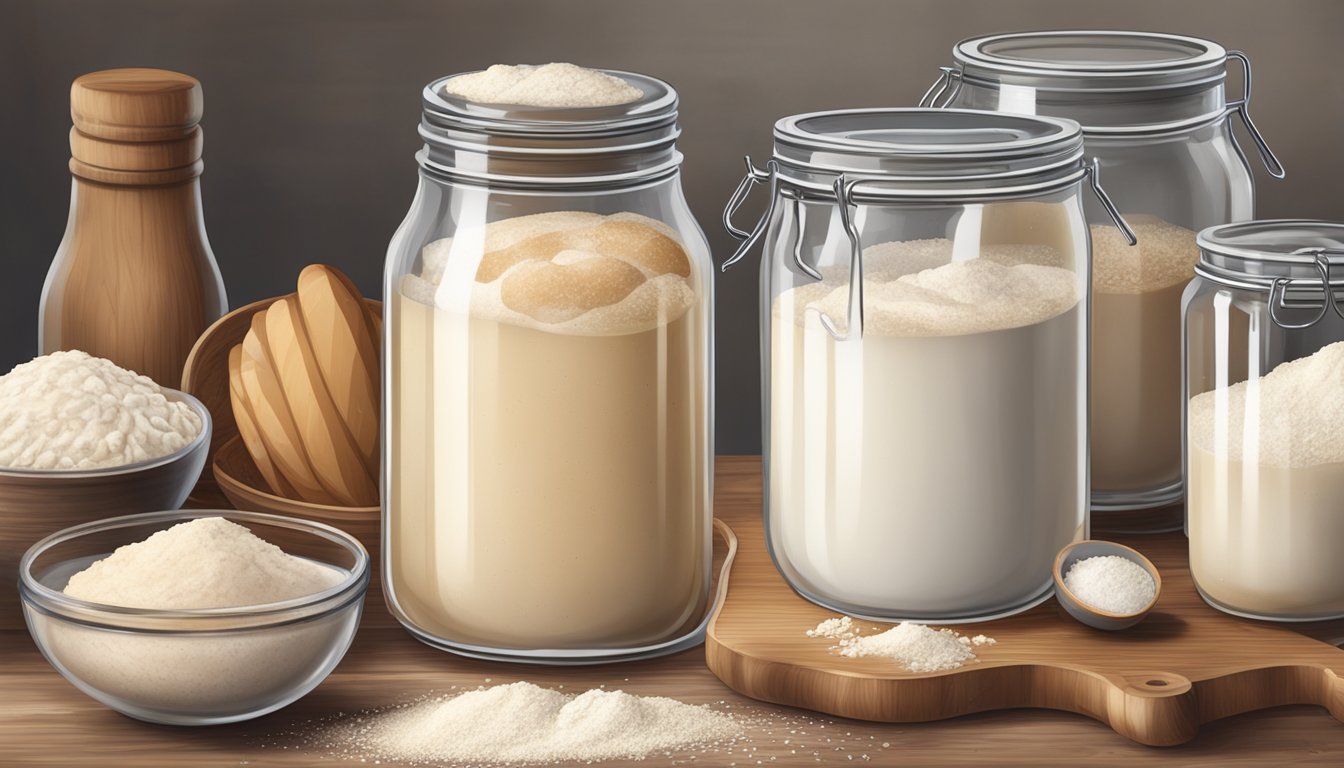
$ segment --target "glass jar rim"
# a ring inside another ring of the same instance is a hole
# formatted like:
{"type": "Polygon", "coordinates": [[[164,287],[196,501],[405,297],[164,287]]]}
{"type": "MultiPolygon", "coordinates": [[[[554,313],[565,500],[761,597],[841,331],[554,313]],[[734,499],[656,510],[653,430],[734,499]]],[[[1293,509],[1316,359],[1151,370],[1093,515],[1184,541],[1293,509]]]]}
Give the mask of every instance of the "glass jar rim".
{"type": "Polygon", "coordinates": [[[1239,222],[1208,227],[1197,234],[1196,241],[1203,257],[1230,257],[1249,263],[1276,263],[1308,266],[1316,263],[1316,255],[1324,253],[1332,264],[1344,264],[1344,223],[1306,219],[1278,219],[1239,222]]]}
{"type": "Polygon", "coordinates": [[[803,190],[828,188],[831,180],[842,175],[862,182],[862,196],[881,196],[883,189],[893,196],[979,190],[1012,190],[1015,194],[1057,186],[1064,180],[1076,181],[1083,166],[1083,139],[1080,125],[1071,119],[963,109],[886,108],[822,111],[789,116],[777,121],[774,130],[774,155],[783,184],[803,190]]]}
{"type": "Polygon", "coordinates": [[[609,69],[595,69],[600,73],[616,78],[641,91],[642,96],[634,101],[616,105],[592,107],[553,107],[481,103],[448,94],[444,87],[450,80],[477,72],[463,72],[439,78],[424,86],[422,98],[425,121],[436,126],[478,131],[486,135],[561,139],[614,137],[676,121],[679,95],[668,83],[652,76],[609,69]]]}
{"type": "Polygon", "coordinates": [[[439,78],[425,86],[419,133],[425,145],[417,157],[423,170],[453,183],[522,190],[583,191],[629,187],[675,175],[682,159],[674,147],[679,136],[677,93],[668,83],[647,75],[600,69],[595,71],[617,78],[642,92],[642,97],[626,104],[598,107],[557,108],[475,103],[446,93],[443,85],[461,74],[439,78]]]}
{"type": "Polygon", "coordinates": [[[954,46],[953,55],[963,78],[998,85],[1021,85],[1044,91],[1137,92],[1216,84],[1226,78],[1227,49],[1206,39],[1166,33],[1096,30],[1055,30],[1049,31],[1007,33],[964,39],[954,46]],[[1092,51],[1092,56],[1085,55],[1074,51],[1092,51]],[[1111,57],[1101,54],[1110,50],[1111,57]]]}
{"type": "Polygon", "coordinates": [[[1272,291],[1278,283],[1297,289],[1328,284],[1334,287],[1344,286],[1344,275],[1335,278],[1334,271],[1344,267],[1344,223],[1305,219],[1279,219],[1231,223],[1205,228],[1195,237],[1201,255],[1194,269],[1197,275],[1220,284],[1249,290],[1272,291]]]}

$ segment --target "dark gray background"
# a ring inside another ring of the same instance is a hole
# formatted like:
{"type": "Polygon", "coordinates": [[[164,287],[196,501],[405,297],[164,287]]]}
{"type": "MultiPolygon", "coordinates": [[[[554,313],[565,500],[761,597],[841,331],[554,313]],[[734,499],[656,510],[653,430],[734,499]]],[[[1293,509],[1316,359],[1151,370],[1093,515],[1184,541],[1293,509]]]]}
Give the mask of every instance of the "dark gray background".
{"type": "MultiPolygon", "coordinates": [[[[0,4],[0,244],[5,272],[0,288],[0,371],[35,355],[38,298],[51,256],[61,239],[68,208],[68,86],[82,72],[121,66],[162,66],[195,75],[204,84],[205,171],[202,185],[208,230],[233,306],[291,290],[300,266],[320,260],[345,269],[370,296],[378,293],[385,245],[408,207],[415,188],[419,89],[434,77],[497,63],[566,62],[644,72],[669,80],[681,93],[686,194],[721,260],[733,247],[718,222],[723,203],[741,174],[741,155],[768,156],[771,124],[782,115],[826,108],[908,105],[917,99],[960,38],[989,32],[1052,28],[1125,28],[1193,34],[1249,52],[1256,67],[1254,115],[1289,170],[1289,180],[1274,183],[1257,164],[1260,216],[1344,217],[1344,75],[1339,70],[1344,3],[1333,0],[1025,0],[662,0],[594,0],[590,2],[271,0],[188,2],[177,0],[6,0],[0,4]]],[[[759,452],[756,272],[754,264],[729,272],[718,284],[718,446],[721,453],[759,452]]]]}

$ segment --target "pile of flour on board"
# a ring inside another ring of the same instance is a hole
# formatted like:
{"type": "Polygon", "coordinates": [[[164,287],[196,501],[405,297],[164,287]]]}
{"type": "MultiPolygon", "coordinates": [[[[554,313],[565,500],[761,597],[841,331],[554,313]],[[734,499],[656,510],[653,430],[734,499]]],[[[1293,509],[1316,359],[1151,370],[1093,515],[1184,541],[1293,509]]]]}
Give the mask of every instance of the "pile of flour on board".
{"type": "Polygon", "coordinates": [[[666,698],[636,696],[622,692],[593,689],[575,696],[524,682],[515,682],[431,699],[335,725],[326,736],[340,753],[372,755],[381,760],[420,764],[523,764],[639,758],[680,749],[722,746],[740,737],[744,726],[728,714],[666,698]]]}
{"type": "Polygon", "coordinates": [[[566,63],[552,63],[538,66],[492,64],[488,69],[451,78],[442,86],[447,94],[477,103],[562,108],[584,108],[619,105],[634,102],[642,97],[643,92],[622,79],[603,72],[566,63]]]}
{"type": "Polygon", "coordinates": [[[0,467],[19,469],[89,470],[126,465],[167,456],[187,446],[204,429],[201,417],[184,402],[167,400],[156,382],[80,351],[62,351],[39,357],[0,376],[0,467]]]}
{"type": "Polygon", "coordinates": [[[976,659],[974,648],[996,644],[995,639],[982,635],[971,637],[962,636],[949,629],[935,629],[917,623],[903,622],[890,629],[875,635],[862,636],[852,618],[845,616],[825,620],[806,632],[806,636],[825,638],[837,642],[833,648],[843,657],[882,657],[894,659],[910,672],[927,673],[956,669],[976,659]]]}

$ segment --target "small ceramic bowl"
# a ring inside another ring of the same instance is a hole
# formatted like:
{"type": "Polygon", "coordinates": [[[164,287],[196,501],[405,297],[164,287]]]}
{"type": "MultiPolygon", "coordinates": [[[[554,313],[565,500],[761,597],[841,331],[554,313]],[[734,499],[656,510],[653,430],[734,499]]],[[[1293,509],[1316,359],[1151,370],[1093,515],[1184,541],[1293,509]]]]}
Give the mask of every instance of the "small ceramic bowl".
{"type": "Polygon", "coordinates": [[[370,574],[367,553],[357,540],[340,530],[317,523],[251,512],[193,510],[132,515],[77,526],[44,538],[25,553],[20,563],[19,590],[30,634],[47,660],[72,684],[101,703],[132,718],[161,724],[202,725],[236,722],[264,715],[297,700],[321,683],[343,657],[355,635],[370,574]],[[69,597],[62,592],[71,576],[121,546],[143,540],[156,532],[195,518],[220,516],[244,526],[293,555],[303,557],[335,570],[341,579],[333,586],[316,594],[271,604],[195,610],[150,610],[105,605],[69,597]]]}
{"type": "Polygon", "coordinates": [[[1103,630],[1120,630],[1128,628],[1140,622],[1156,604],[1161,592],[1162,581],[1157,568],[1143,555],[1136,550],[1117,543],[1099,540],[1084,540],[1066,546],[1058,553],[1053,566],[1053,576],[1058,601],[1070,615],[1082,623],[1103,630]],[[1113,613],[1090,606],[1075,596],[1066,586],[1064,577],[1076,561],[1099,556],[1119,556],[1138,564],[1153,578],[1155,587],[1153,599],[1141,610],[1132,614],[1113,613]]]}
{"type": "Polygon", "coordinates": [[[58,530],[115,515],[179,508],[188,496],[204,468],[213,427],[210,413],[200,401],[186,393],[163,389],[166,399],[187,403],[202,420],[202,431],[189,444],[169,455],[128,465],[92,470],[46,470],[0,469],[0,629],[21,629],[24,625],[14,586],[20,555],[38,540],[58,530]]]}

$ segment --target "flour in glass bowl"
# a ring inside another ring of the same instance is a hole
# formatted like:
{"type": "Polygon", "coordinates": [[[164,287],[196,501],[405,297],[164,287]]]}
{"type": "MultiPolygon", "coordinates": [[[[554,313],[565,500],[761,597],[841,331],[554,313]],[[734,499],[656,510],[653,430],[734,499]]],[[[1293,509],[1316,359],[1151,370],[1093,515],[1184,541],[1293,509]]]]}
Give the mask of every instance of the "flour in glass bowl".
{"type": "Polygon", "coordinates": [[[199,435],[204,426],[200,415],[184,402],[169,400],[153,380],[81,351],[60,351],[21,364],[0,378],[0,468],[44,470],[91,470],[127,465],[162,457],[181,450],[199,435]]]}

